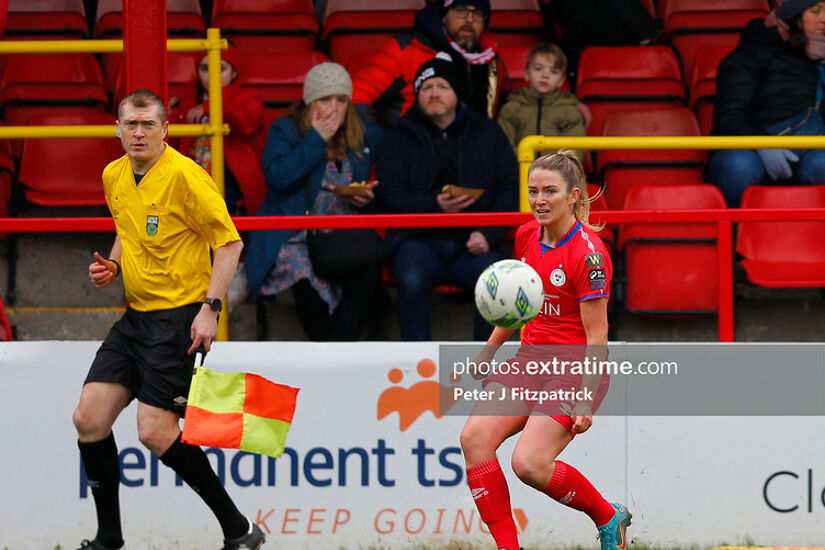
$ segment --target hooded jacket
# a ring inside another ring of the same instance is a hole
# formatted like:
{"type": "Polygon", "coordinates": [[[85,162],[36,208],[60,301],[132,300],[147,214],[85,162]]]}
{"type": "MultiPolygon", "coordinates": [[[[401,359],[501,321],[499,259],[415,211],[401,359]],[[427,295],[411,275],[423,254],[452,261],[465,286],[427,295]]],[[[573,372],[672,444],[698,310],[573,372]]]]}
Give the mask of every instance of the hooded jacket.
{"type": "MultiPolygon", "coordinates": [[[[362,118],[371,122],[376,120],[373,107],[379,112],[378,118],[383,125],[393,125],[405,111],[416,101],[412,85],[418,68],[426,61],[432,58],[439,52],[446,52],[459,67],[462,75],[466,78],[465,85],[468,95],[459,99],[481,114],[492,117],[496,106],[500,87],[498,80],[500,74],[498,57],[489,64],[481,65],[469,65],[461,55],[450,46],[440,15],[440,2],[432,2],[415,14],[414,33],[395,36],[386,42],[367,65],[353,77],[353,102],[362,118]]],[[[482,34],[481,42],[492,42],[492,35],[486,29],[482,34]]]]}
{"type": "Polygon", "coordinates": [[[540,95],[529,87],[524,87],[510,93],[498,116],[499,124],[515,149],[523,138],[530,135],[559,136],[586,136],[583,116],[576,106],[579,102],[578,98],[572,93],[559,89],[547,95],[540,95]]]}
{"type": "MultiPolygon", "coordinates": [[[[388,213],[442,213],[435,196],[441,193],[435,178],[436,153],[431,132],[432,123],[415,104],[385,135],[377,155],[376,174],[379,184],[375,189],[377,211],[388,213]]],[[[484,193],[465,211],[470,212],[512,212],[518,209],[517,160],[507,138],[495,122],[463,106],[459,106],[456,119],[444,132],[453,132],[458,141],[458,154],[456,159],[458,186],[485,189],[484,193]]],[[[509,227],[487,227],[467,228],[467,233],[476,229],[485,236],[491,249],[501,245],[509,227]]],[[[388,229],[385,241],[393,247],[406,238],[416,235],[421,229],[388,229]]]]}
{"type": "Polygon", "coordinates": [[[788,120],[815,104],[819,76],[817,62],[794,50],[779,34],[776,27],[766,27],[762,19],[750,21],[745,28],[737,48],[722,60],[718,69],[712,134],[717,135],[766,135],[766,127],[788,120]]]}

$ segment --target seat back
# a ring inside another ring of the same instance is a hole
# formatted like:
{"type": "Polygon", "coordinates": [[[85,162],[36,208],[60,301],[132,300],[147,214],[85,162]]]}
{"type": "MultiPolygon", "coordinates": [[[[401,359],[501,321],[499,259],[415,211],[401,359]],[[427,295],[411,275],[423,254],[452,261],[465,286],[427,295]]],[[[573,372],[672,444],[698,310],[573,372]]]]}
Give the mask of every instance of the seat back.
{"type": "Polygon", "coordinates": [[[669,42],[679,53],[686,85],[690,82],[697,53],[702,46],[713,45],[735,47],[745,25],[752,19],[765,17],[770,9],[766,0],[669,0],[666,9],[663,31],[669,42]]]}
{"type": "Polygon", "coordinates": [[[273,53],[246,54],[241,59],[238,71],[244,87],[256,90],[266,109],[279,108],[283,109],[302,97],[304,80],[307,73],[312,67],[327,60],[326,56],[320,51],[289,54],[273,53]]]}
{"type": "Polygon", "coordinates": [[[683,104],[684,92],[678,60],[674,52],[666,46],[628,46],[624,47],[592,47],[585,49],[580,60],[576,92],[579,98],[591,108],[592,119],[588,127],[588,135],[601,135],[604,118],[609,111],[617,109],[653,109],[683,104]]]}
{"type": "Polygon", "coordinates": [[[424,0],[402,0],[377,4],[368,0],[328,0],[324,15],[321,33],[321,39],[326,42],[331,60],[343,65],[354,56],[365,50],[378,50],[392,35],[412,31],[415,13],[425,6],[424,0]]]}
{"type": "Polygon", "coordinates": [[[712,119],[716,88],[717,69],[722,59],[733,50],[733,46],[717,46],[711,45],[700,47],[696,54],[693,73],[689,85],[689,105],[696,114],[700,129],[702,135],[710,135],[712,128],[712,119]]]}
{"type": "MultiPolygon", "coordinates": [[[[825,262],[825,249],[822,245],[822,237],[825,233],[825,221],[789,221],[787,222],[743,222],[739,224],[736,248],[746,258],[764,261],[797,263],[804,262],[825,262]]],[[[744,191],[740,208],[825,208],[825,186],[752,186],[744,191]]]]}
{"type": "MultiPolygon", "coordinates": [[[[709,313],[718,309],[718,268],[715,224],[630,223],[621,225],[619,231],[619,248],[624,251],[625,307],[630,311],[664,315],[709,313]]],[[[704,184],[691,185],[655,185],[637,186],[629,189],[623,206],[629,210],[716,209],[725,208],[725,200],[716,186],[704,184]]]]}
{"type": "Polygon", "coordinates": [[[315,50],[319,26],[311,0],[214,0],[210,26],[220,28],[223,37],[231,38],[239,50],[247,52],[273,52],[286,53],[310,51],[315,50]]]}
{"type": "MultiPolygon", "coordinates": [[[[107,164],[123,155],[119,141],[113,138],[61,138],[57,139],[28,139],[24,141],[19,177],[25,198],[32,203],[44,206],[81,206],[105,204],[100,175],[107,164]]],[[[32,124],[49,125],[114,125],[114,115],[103,113],[93,113],[80,115],[38,115],[32,118],[32,124]]]]}
{"type": "Polygon", "coordinates": [[[67,39],[80,40],[88,38],[88,26],[83,0],[9,0],[5,29],[3,39],[31,40],[40,39],[67,39]]]}
{"type": "Polygon", "coordinates": [[[543,22],[538,0],[491,0],[491,16],[488,27],[500,47],[523,46],[531,46],[541,41],[543,22]]]}
{"type": "MultiPolygon", "coordinates": [[[[672,184],[702,184],[707,154],[702,150],[608,150],[600,153],[597,166],[600,175],[605,184],[605,197],[611,209],[622,209],[628,190],[634,186],[665,183],[672,184]]],[[[699,128],[693,112],[685,107],[669,107],[665,109],[640,111],[632,110],[622,111],[614,110],[607,114],[602,135],[609,136],[699,136],[699,128]]]]}

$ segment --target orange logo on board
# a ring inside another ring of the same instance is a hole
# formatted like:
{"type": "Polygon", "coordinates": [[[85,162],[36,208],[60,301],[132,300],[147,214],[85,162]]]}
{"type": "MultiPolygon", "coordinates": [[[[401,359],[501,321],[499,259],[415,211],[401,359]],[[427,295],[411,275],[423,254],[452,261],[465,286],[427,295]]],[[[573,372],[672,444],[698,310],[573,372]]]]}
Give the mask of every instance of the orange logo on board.
{"type": "MultiPolygon", "coordinates": [[[[377,419],[381,420],[393,412],[397,412],[399,417],[399,431],[404,431],[412,425],[425,411],[430,411],[437,418],[442,418],[438,400],[453,400],[451,388],[445,387],[433,380],[425,380],[418,382],[407,388],[397,385],[402,382],[404,374],[401,368],[394,368],[389,371],[388,376],[389,381],[395,385],[383,391],[377,401],[377,419]]],[[[419,361],[416,367],[418,375],[423,378],[431,378],[436,372],[436,366],[433,360],[426,358],[419,361]]]]}

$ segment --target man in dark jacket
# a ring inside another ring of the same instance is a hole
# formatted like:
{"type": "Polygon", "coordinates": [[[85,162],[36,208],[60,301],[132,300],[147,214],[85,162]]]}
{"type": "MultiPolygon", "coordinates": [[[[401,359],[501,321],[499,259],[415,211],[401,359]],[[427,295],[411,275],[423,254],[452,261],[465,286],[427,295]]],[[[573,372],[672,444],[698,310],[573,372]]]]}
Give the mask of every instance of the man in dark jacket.
{"type": "MultiPolygon", "coordinates": [[[[385,136],[377,156],[377,178],[380,182],[375,191],[378,210],[391,213],[415,213],[517,211],[517,161],[507,137],[495,122],[478,114],[460,101],[464,92],[459,67],[454,62],[438,57],[425,62],[419,69],[413,81],[417,102],[385,136]],[[447,186],[460,186],[483,192],[476,198],[460,190],[451,194],[447,186]]],[[[478,277],[488,265],[511,254],[510,247],[505,241],[507,227],[470,228],[390,229],[386,239],[395,249],[392,268],[398,282],[399,316],[402,338],[409,341],[431,340],[429,298],[433,288],[448,281],[456,282],[466,288],[473,288],[478,277]]],[[[474,325],[474,340],[486,341],[492,328],[477,313],[474,325]]]]}
{"type": "MultiPolygon", "coordinates": [[[[822,66],[823,54],[810,45],[812,35],[816,44],[823,39],[820,27],[825,28],[825,22],[811,10],[821,3],[814,0],[786,0],[765,20],[753,20],[745,27],[738,47],[719,64],[712,134],[719,135],[824,135],[822,96],[825,89],[825,70],[822,66]]],[[[825,150],[760,149],[756,150],[724,150],[713,153],[708,168],[710,180],[722,190],[729,207],[737,207],[745,189],[753,185],[789,181],[798,184],[825,184],[825,150]]]]}
{"type": "Polygon", "coordinates": [[[377,120],[384,126],[394,124],[415,101],[412,84],[417,68],[440,51],[447,52],[459,69],[457,77],[468,92],[463,101],[478,113],[489,117],[493,116],[499,92],[497,46],[487,28],[491,13],[489,0],[439,0],[429,4],[415,14],[415,33],[398,35],[387,41],[369,63],[353,77],[353,103],[362,117],[372,123],[377,119],[374,110],[378,111],[377,120]]]}

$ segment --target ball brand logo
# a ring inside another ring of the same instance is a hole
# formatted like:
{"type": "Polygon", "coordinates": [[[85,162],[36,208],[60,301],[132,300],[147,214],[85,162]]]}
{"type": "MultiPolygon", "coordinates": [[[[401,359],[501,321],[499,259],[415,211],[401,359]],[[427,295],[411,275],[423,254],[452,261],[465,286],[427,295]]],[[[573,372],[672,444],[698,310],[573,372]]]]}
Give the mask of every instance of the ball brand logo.
{"type": "Polygon", "coordinates": [[[792,471],[785,470],[775,472],[768,476],[763,486],[763,498],[766,504],[771,510],[781,513],[789,513],[799,511],[804,507],[808,513],[813,513],[815,506],[825,508],[825,487],[815,487],[814,474],[813,469],[809,468],[802,474],[792,471]]]}
{"type": "Polygon", "coordinates": [[[491,271],[484,281],[487,289],[491,297],[495,300],[499,284],[498,277],[497,279],[495,272],[491,271]]]}
{"type": "MultiPolygon", "coordinates": [[[[384,390],[379,397],[377,403],[377,419],[381,420],[393,412],[397,412],[399,417],[399,429],[403,432],[408,428],[426,411],[430,411],[437,419],[442,417],[439,405],[439,399],[449,399],[454,401],[452,388],[443,386],[434,380],[423,380],[407,388],[396,385],[384,390]]],[[[436,373],[436,364],[430,359],[426,358],[419,361],[416,368],[418,374],[423,378],[430,378],[436,373]]],[[[404,375],[402,370],[394,367],[388,374],[389,381],[393,384],[400,384],[404,375]]]]}
{"type": "Polygon", "coordinates": [[[519,287],[516,300],[515,305],[518,311],[521,316],[525,316],[534,309],[523,289],[519,287]]]}

